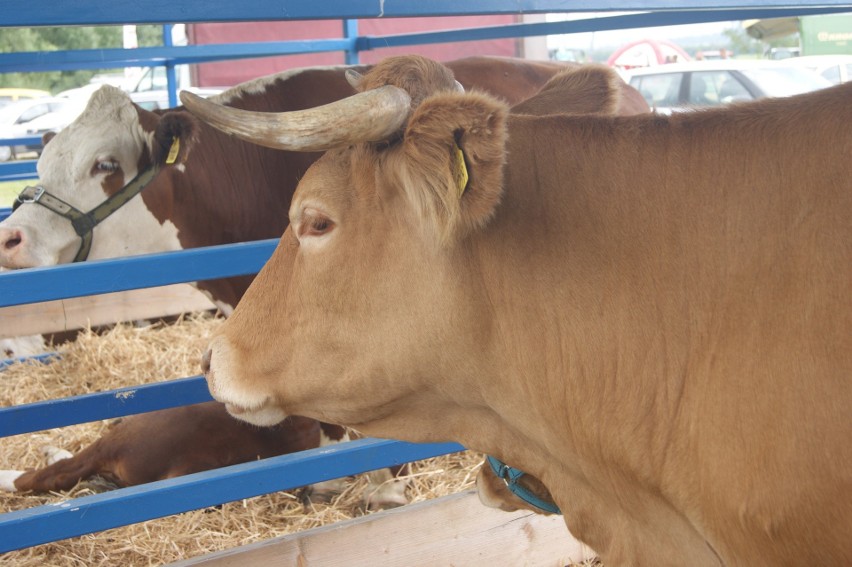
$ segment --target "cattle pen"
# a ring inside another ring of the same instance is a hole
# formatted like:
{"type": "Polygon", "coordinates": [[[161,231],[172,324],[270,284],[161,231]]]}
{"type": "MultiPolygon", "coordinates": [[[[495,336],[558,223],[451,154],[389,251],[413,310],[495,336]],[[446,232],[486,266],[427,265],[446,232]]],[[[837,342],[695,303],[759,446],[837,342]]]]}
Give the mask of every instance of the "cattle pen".
{"type": "MultiPolygon", "coordinates": [[[[109,25],[125,24],[330,19],[340,20],[344,37],[316,42],[202,46],[170,46],[132,50],[0,54],[0,72],[116,67],[146,63],[166,66],[172,73],[176,64],[316,51],[345,51],[349,63],[357,62],[359,52],[393,46],[582,32],[652,26],[852,11],[852,3],[835,0],[703,0],[696,2],[653,0],[595,2],[584,0],[478,0],[464,3],[367,1],[288,2],[286,8],[268,0],[253,0],[227,5],[191,0],[163,3],[144,0],[79,0],[72,3],[50,0],[41,3],[21,4],[0,14],[1,27],[109,25]],[[382,37],[358,36],[358,19],[504,14],[590,13],[594,12],[638,12],[610,17],[589,17],[563,22],[518,23],[513,25],[382,37]]],[[[587,559],[590,552],[569,536],[560,518],[517,512],[510,514],[482,507],[469,491],[208,555],[186,558],[180,565],[280,564],[285,565],[467,565],[562,565],[587,559]]],[[[376,439],[363,439],[328,448],[316,449],[162,481],[25,508],[0,515],[0,554],[240,500],[412,461],[455,453],[464,449],[455,443],[423,445],[376,439]]],[[[0,273],[0,308],[19,306],[21,320],[28,318],[26,305],[179,284],[210,279],[255,274],[272,254],[276,241],[259,241],[161,254],[0,273]]],[[[202,376],[189,376],[1,408],[0,436],[9,437],[211,400],[202,376]]],[[[36,175],[33,161],[0,165],[2,179],[28,179],[36,175]]],[[[205,305],[181,303],[174,311],[201,309],[205,305]]],[[[32,143],[32,138],[18,138],[4,143],[32,143]]],[[[25,332],[57,330],[35,326],[25,332]]],[[[135,312],[123,316],[126,320],[143,316],[135,312]]]]}

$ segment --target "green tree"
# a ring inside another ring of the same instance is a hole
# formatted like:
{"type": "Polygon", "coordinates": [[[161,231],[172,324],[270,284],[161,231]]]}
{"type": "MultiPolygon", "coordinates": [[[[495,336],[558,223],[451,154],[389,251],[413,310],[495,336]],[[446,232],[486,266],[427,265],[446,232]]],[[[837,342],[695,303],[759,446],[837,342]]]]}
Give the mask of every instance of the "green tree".
{"type": "MultiPolygon", "coordinates": [[[[120,48],[122,44],[122,29],[118,26],[77,27],[69,26],[66,27],[20,28],[0,28],[0,53],[110,48],[120,48]]],[[[58,71],[31,73],[0,73],[0,87],[24,87],[44,89],[54,93],[86,84],[97,73],[117,70],[87,69],[89,70],[58,71]]],[[[162,26],[149,25],[136,28],[140,47],[162,45],[162,26]]]]}

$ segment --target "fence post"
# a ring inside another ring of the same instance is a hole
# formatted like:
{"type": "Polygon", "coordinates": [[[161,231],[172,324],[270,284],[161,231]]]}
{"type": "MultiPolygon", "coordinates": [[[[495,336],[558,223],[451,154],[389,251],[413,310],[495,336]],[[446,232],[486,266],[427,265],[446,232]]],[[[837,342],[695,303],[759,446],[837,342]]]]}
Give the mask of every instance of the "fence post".
{"type": "Polygon", "coordinates": [[[350,43],[350,47],[345,51],[345,63],[348,65],[354,65],[360,63],[359,52],[357,43],[358,29],[358,20],[352,19],[343,19],[343,26],[344,38],[352,40],[350,43]]]}
{"type": "MultiPolygon", "coordinates": [[[[165,65],[167,81],[168,103],[170,108],[178,107],[177,91],[179,86],[177,80],[175,65],[169,60],[165,65]]],[[[173,47],[173,38],[172,36],[173,24],[163,24],[163,42],[165,47],[173,47]]]]}

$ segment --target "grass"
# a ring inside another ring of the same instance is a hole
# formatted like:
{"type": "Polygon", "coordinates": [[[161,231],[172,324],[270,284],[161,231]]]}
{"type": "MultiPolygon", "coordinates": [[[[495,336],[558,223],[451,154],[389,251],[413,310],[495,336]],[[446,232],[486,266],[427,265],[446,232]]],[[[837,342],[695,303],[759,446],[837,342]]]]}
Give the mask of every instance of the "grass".
{"type": "Polygon", "coordinates": [[[15,198],[20,192],[25,187],[33,184],[34,180],[20,180],[16,181],[0,182],[0,208],[6,207],[10,207],[15,198]]]}

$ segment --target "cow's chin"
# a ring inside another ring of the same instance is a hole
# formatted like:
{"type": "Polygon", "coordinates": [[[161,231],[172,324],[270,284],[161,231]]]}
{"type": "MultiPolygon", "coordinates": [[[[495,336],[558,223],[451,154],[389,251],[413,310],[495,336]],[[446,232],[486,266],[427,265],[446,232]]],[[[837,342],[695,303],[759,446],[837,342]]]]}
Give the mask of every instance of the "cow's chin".
{"type": "Polygon", "coordinates": [[[59,258],[55,256],[43,255],[45,256],[36,256],[28,254],[18,254],[13,257],[0,259],[0,271],[26,269],[57,265],[59,258]]]}
{"type": "Polygon", "coordinates": [[[248,409],[232,404],[226,403],[225,406],[229,414],[238,419],[257,426],[264,427],[268,427],[278,424],[286,418],[287,414],[277,407],[266,406],[255,409],[248,409]]]}

